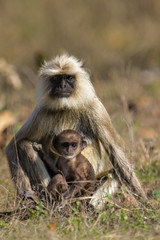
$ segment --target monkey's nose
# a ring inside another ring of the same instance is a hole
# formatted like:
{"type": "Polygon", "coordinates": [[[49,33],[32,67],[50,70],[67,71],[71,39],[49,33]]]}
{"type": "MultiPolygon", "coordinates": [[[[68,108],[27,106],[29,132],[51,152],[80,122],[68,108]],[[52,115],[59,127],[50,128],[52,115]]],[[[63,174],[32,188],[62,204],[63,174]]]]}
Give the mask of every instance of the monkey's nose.
{"type": "Polygon", "coordinates": [[[70,145],[69,147],[68,145],[67,149],[67,153],[71,153],[71,149],[72,150],[70,145]]]}
{"type": "Polygon", "coordinates": [[[62,89],[66,87],[66,80],[64,79],[62,79],[61,83],[61,87],[62,89]]]}
{"type": "Polygon", "coordinates": [[[66,151],[68,154],[69,150],[69,147],[66,147],[66,151]]]}

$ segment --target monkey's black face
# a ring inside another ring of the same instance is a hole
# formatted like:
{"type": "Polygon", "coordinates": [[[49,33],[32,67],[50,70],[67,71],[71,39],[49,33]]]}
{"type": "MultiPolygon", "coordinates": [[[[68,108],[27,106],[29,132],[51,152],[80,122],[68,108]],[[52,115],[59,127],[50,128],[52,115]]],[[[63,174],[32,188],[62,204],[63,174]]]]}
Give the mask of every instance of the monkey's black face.
{"type": "Polygon", "coordinates": [[[50,96],[54,98],[58,97],[59,98],[66,98],[71,96],[74,90],[74,87],[76,79],[74,75],[59,74],[59,75],[52,76],[50,79],[51,87],[51,89],[50,96]]]}

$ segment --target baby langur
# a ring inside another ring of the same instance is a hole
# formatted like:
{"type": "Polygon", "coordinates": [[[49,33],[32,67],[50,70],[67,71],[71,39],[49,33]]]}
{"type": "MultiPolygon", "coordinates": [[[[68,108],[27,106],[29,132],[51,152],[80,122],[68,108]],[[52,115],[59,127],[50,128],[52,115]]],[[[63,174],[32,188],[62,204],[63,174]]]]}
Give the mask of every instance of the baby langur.
{"type": "Polygon", "coordinates": [[[41,144],[33,143],[34,150],[38,152],[40,157],[44,162],[52,171],[52,178],[47,187],[48,191],[52,196],[56,196],[56,195],[60,190],[62,194],[62,199],[66,200],[76,196],[80,192],[82,197],[82,195],[89,195],[93,192],[94,188],[95,180],[95,174],[92,166],[88,160],[80,152],[87,146],[86,142],[80,134],[73,130],[65,130],[58,135],[54,137],[53,142],[53,147],[59,155],[58,161],[57,159],[56,165],[52,158],[46,153],[44,151],[41,144]]]}

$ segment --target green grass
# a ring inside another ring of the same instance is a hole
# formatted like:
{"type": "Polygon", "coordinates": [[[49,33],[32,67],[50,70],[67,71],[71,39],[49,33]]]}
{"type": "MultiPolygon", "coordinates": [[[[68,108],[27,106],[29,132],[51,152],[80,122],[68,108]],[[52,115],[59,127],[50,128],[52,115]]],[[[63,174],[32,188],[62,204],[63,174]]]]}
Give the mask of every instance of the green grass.
{"type": "Polygon", "coordinates": [[[117,208],[117,206],[113,203],[108,203],[103,211],[87,210],[79,200],[74,205],[68,207],[65,212],[61,213],[57,212],[51,212],[49,209],[45,208],[42,202],[37,206],[35,210],[28,209],[28,215],[26,220],[21,220],[13,215],[9,220],[0,219],[0,228],[1,230],[0,235],[1,239],[21,239],[19,238],[27,239],[28,235],[32,239],[45,239],[48,235],[48,237],[53,235],[57,239],[111,239],[109,237],[113,234],[112,240],[117,238],[113,235],[116,233],[121,236],[126,236],[124,235],[130,232],[134,238],[134,235],[138,235],[142,236],[149,235],[153,236],[157,234],[157,229],[159,229],[160,213],[159,209],[160,205],[155,205],[154,208],[150,205],[151,206],[145,206],[128,208],[127,206],[117,208]]]}
{"type": "Polygon", "coordinates": [[[143,169],[142,169],[138,171],[137,172],[138,176],[147,183],[151,183],[150,182],[154,183],[158,183],[159,182],[160,184],[160,178],[159,180],[160,172],[160,164],[158,160],[155,161],[150,163],[149,163],[143,166],[143,169]]]}

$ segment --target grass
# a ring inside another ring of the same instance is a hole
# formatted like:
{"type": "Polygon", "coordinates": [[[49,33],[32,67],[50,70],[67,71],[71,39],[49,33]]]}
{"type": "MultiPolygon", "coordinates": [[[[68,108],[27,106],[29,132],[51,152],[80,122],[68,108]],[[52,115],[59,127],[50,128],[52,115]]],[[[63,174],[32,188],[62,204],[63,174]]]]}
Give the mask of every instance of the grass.
{"type": "Polygon", "coordinates": [[[54,237],[54,239],[116,239],[116,234],[124,238],[127,234],[131,234],[134,240],[134,236],[152,236],[146,239],[158,239],[159,224],[160,218],[159,204],[157,202],[154,207],[150,206],[133,207],[130,208],[124,205],[123,207],[118,207],[113,203],[108,203],[103,211],[98,211],[94,210],[86,211],[86,209],[80,201],[77,201],[74,205],[68,207],[66,211],[62,213],[56,212],[52,213],[49,209],[45,208],[42,202],[33,210],[28,207],[28,212],[27,219],[23,221],[19,219],[20,215],[18,216],[14,215],[6,220],[0,219],[0,228],[1,230],[0,235],[1,239],[19,239],[21,238],[26,239],[30,236],[30,239],[51,239],[54,237]]]}

